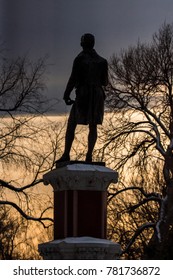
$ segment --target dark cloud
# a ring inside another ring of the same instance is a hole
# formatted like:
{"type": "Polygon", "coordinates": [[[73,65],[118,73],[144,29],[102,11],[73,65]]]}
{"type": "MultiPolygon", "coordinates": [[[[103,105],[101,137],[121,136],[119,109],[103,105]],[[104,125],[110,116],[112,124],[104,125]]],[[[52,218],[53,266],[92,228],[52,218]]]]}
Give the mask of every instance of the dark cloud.
{"type": "MultiPolygon", "coordinates": [[[[83,33],[89,32],[95,34],[96,38],[96,49],[100,54],[108,59],[114,52],[118,52],[121,48],[125,48],[129,45],[135,44],[140,37],[140,41],[149,41],[153,33],[162,25],[164,21],[172,22],[173,0],[142,0],[144,1],[135,0],[58,0],[0,0],[1,17],[0,36],[10,51],[11,55],[22,55],[27,53],[33,60],[48,53],[51,67],[49,67],[48,94],[61,99],[67,80],[71,70],[72,63],[74,58],[80,50],[80,38],[83,33]]],[[[62,102],[57,107],[57,111],[66,109],[62,102]]]]}

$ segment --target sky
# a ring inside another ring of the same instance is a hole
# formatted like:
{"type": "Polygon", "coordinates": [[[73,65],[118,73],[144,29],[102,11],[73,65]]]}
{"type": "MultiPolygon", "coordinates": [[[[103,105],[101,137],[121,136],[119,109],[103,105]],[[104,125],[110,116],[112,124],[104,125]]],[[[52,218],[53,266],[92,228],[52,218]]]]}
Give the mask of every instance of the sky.
{"type": "Polygon", "coordinates": [[[96,44],[95,48],[98,53],[109,61],[110,57],[115,53],[119,53],[121,49],[128,48],[129,45],[135,45],[140,38],[140,42],[150,42],[152,38],[153,33],[158,31],[164,22],[169,23],[173,22],[173,0],[72,0],[0,0],[0,39],[8,50],[9,57],[13,57],[27,55],[30,59],[34,61],[41,57],[48,56],[48,62],[45,94],[51,98],[56,98],[60,102],[55,102],[54,111],[56,113],[68,112],[68,108],[62,99],[67,82],[71,72],[73,60],[81,50],[80,43],[81,36],[85,33],[91,33],[95,35],[96,44]]]}

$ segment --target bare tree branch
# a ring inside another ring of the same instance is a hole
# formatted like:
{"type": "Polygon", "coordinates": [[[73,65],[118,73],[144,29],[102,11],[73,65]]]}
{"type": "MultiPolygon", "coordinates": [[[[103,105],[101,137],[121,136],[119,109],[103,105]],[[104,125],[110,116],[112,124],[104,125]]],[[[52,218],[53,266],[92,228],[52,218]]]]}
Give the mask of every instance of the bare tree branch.
{"type": "Polygon", "coordinates": [[[9,205],[11,206],[19,212],[19,214],[21,214],[25,219],[30,220],[36,221],[39,222],[46,228],[45,223],[44,225],[44,221],[48,221],[53,222],[53,219],[48,217],[42,217],[42,214],[40,217],[36,218],[37,217],[32,217],[26,214],[16,203],[9,201],[2,201],[1,199],[0,204],[1,205],[9,205]]]}
{"type": "Polygon", "coordinates": [[[149,228],[151,228],[155,229],[155,225],[156,227],[155,223],[147,223],[145,224],[144,224],[138,228],[128,244],[127,243],[127,248],[126,246],[125,250],[123,250],[121,255],[122,255],[128,252],[129,249],[133,244],[136,240],[137,237],[145,230],[149,228]]]}
{"type": "Polygon", "coordinates": [[[127,187],[112,193],[109,190],[108,193],[108,197],[111,196],[108,201],[112,200],[114,198],[120,194],[124,192],[126,192],[130,190],[137,190],[144,196],[148,199],[153,198],[154,200],[156,199],[157,201],[161,201],[161,199],[160,195],[154,192],[150,193],[146,193],[144,189],[142,187],[130,186],[131,187],[127,187]]]}
{"type": "Polygon", "coordinates": [[[43,179],[35,180],[29,184],[25,186],[21,187],[17,188],[19,187],[14,187],[14,186],[5,181],[0,179],[0,185],[4,187],[9,189],[10,190],[14,191],[15,192],[22,192],[27,189],[33,187],[38,184],[39,184],[43,182],[43,179]]]}

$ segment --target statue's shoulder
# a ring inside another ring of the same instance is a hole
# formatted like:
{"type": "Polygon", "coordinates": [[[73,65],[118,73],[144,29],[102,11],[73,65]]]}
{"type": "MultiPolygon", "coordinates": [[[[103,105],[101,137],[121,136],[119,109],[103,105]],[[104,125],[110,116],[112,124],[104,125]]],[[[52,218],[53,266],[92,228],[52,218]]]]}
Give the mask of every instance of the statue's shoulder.
{"type": "Polygon", "coordinates": [[[107,63],[107,61],[104,57],[100,56],[95,50],[95,56],[99,62],[106,63],[107,63]]]}
{"type": "Polygon", "coordinates": [[[78,64],[88,62],[86,63],[90,62],[94,62],[98,64],[107,65],[107,60],[101,56],[93,49],[93,50],[88,52],[84,51],[80,52],[76,57],[75,60],[75,64],[78,64]]]}
{"type": "Polygon", "coordinates": [[[85,55],[83,51],[81,52],[77,55],[75,59],[78,60],[80,60],[83,56],[84,58],[84,54],[85,55]]]}
{"type": "Polygon", "coordinates": [[[74,62],[74,64],[78,64],[79,63],[83,60],[84,56],[83,52],[81,52],[75,57],[74,62]]]}

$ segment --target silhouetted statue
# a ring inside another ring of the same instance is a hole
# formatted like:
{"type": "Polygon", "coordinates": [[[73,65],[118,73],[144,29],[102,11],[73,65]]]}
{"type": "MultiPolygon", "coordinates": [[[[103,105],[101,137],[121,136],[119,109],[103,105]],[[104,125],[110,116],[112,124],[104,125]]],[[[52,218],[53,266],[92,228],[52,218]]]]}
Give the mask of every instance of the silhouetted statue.
{"type": "Polygon", "coordinates": [[[70,152],[73,141],[75,135],[75,131],[77,124],[89,125],[88,146],[88,150],[86,156],[86,161],[91,162],[92,160],[92,154],[97,138],[97,124],[102,124],[104,111],[104,104],[105,94],[102,86],[106,86],[108,82],[108,65],[106,60],[97,54],[93,48],[95,43],[95,37],[91,34],[84,34],[81,38],[81,44],[83,51],[76,57],[74,61],[71,75],[67,84],[63,99],[64,99],[66,104],[69,105],[73,104],[71,110],[68,121],[65,140],[65,148],[64,152],[62,156],[57,162],[68,161],[70,160],[70,152]],[[76,98],[74,102],[70,97],[70,94],[75,87],[76,91],[76,98]]]}

